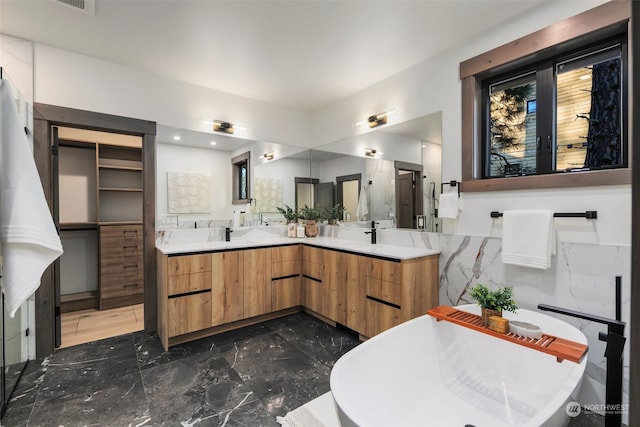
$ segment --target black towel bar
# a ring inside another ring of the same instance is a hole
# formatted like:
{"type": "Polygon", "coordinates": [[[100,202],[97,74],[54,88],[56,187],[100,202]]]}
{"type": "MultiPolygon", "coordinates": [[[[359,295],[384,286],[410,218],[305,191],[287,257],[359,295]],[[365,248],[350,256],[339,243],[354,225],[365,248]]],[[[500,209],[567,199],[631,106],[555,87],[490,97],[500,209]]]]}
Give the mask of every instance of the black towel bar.
{"type": "MultiPolygon", "coordinates": [[[[584,211],[586,212],[568,213],[554,213],[554,218],[580,218],[593,219],[597,219],[597,211],[584,211]]],[[[503,216],[503,212],[493,211],[490,214],[491,218],[498,218],[503,216]]]]}
{"type": "Polygon", "coordinates": [[[441,193],[444,193],[444,185],[448,185],[451,187],[457,187],[458,197],[460,197],[460,193],[461,183],[455,180],[452,180],[448,182],[441,182],[441,193]]]}

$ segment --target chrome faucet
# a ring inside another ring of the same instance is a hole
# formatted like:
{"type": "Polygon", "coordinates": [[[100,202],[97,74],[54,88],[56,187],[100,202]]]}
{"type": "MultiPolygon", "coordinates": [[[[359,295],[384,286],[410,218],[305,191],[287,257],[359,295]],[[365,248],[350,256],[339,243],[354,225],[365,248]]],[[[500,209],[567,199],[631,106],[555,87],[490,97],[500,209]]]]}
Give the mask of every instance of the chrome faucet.
{"type": "Polygon", "coordinates": [[[375,221],[371,221],[371,229],[370,231],[366,231],[363,233],[367,234],[371,234],[371,244],[376,244],[377,242],[377,233],[376,224],[380,224],[379,223],[375,221]]]}

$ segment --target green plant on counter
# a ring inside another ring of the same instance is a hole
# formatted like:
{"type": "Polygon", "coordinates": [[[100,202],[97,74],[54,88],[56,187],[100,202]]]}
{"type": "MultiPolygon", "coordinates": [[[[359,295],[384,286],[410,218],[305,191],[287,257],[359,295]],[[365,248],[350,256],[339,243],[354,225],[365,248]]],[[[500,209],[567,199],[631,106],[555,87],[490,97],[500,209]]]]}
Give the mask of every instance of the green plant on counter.
{"type": "Polygon", "coordinates": [[[492,290],[481,284],[477,284],[471,291],[470,296],[477,301],[481,308],[483,308],[500,311],[507,311],[515,313],[518,307],[516,302],[513,298],[513,288],[511,287],[498,288],[497,290],[492,290]]]}
{"type": "Polygon", "coordinates": [[[295,210],[289,206],[285,204],[284,203],[284,208],[278,207],[276,208],[285,218],[288,222],[296,222],[300,216],[298,211],[296,208],[295,210]]]}
{"type": "Polygon", "coordinates": [[[321,209],[315,208],[311,208],[306,205],[302,208],[301,208],[299,212],[299,217],[305,220],[314,221],[318,221],[324,219],[324,215],[321,209]]]}

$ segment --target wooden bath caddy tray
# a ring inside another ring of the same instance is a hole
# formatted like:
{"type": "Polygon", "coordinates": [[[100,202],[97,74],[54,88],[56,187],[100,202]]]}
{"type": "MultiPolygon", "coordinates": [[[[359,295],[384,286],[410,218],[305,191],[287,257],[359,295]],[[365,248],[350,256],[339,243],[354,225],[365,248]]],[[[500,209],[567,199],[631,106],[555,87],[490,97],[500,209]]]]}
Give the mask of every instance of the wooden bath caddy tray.
{"type": "Polygon", "coordinates": [[[438,306],[426,312],[439,321],[443,320],[483,333],[536,350],[555,356],[558,362],[562,362],[564,359],[579,363],[586,354],[588,347],[587,345],[545,334],[539,339],[523,337],[512,333],[503,334],[495,332],[483,326],[482,316],[470,313],[447,306],[438,306]]]}

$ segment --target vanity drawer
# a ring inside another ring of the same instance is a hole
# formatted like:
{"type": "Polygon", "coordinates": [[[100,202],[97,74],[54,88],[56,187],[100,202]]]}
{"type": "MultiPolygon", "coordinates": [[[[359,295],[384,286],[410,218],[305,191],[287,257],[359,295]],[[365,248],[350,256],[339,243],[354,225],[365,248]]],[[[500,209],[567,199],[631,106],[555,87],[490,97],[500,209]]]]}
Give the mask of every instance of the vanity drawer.
{"type": "Polygon", "coordinates": [[[167,299],[167,322],[168,336],[171,337],[193,332],[210,327],[212,324],[212,293],[210,291],[167,299]]]}
{"type": "Polygon", "coordinates": [[[366,276],[388,282],[392,282],[398,284],[402,283],[402,264],[399,262],[390,261],[374,258],[367,258],[366,265],[366,276]]]}
{"type": "Polygon", "coordinates": [[[199,254],[197,255],[189,255],[169,257],[168,260],[168,269],[167,274],[170,276],[197,273],[212,272],[212,265],[211,254],[199,254]]]}
{"type": "Polygon", "coordinates": [[[199,273],[184,274],[168,276],[167,281],[167,293],[169,296],[188,293],[191,292],[203,290],[211,290],[212,286],[212,275],[211,270],[199,273]]]}
{"type": "Polygon", "coordinates": [[[277,263],[291,261],[298,261],[300,258],[300,246],[297,244],[294,245],[274,247],[271,249],[272,253],[271,258],[273,264],[277,263]]]}
{"type": "Polygon", "coordinates": [[[323,257],[323,253],[324,249],[313,247],[308,246],[304,245],[302,248],[303,260],[308,261],[315,263],[322,264],[323,257]]]}
{"type": "Polygon", "coordinates": [[[400,307],[402,303],[402,285],[398,283],[392,282],[369,276],[366,276],[366,295],[374,298],[400,307]]]}

